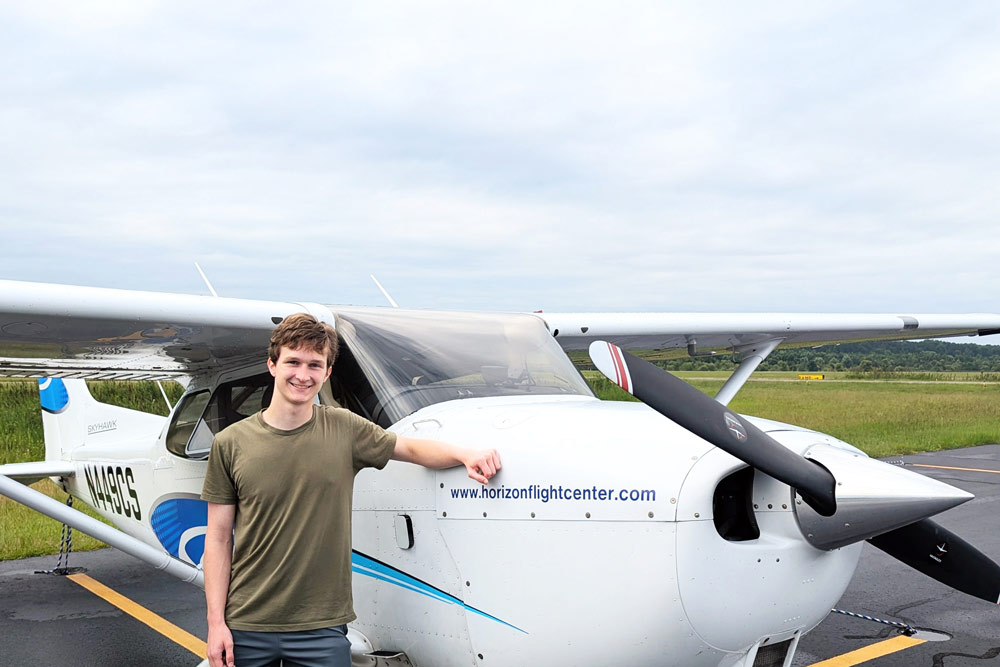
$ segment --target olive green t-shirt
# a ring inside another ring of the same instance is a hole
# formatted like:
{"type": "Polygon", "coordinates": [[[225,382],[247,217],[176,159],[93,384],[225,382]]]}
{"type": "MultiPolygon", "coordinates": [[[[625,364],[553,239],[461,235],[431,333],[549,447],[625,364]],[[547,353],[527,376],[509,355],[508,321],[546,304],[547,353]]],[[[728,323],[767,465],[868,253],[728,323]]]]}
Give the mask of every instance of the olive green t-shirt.
{"type": "Polygon", "coordinates": [[[365,467],[384,468],[395,448],[396,435],[345,409],[315,405],[312,420],[294,430],[282,431],[265,423],[260,412],[226,428],[214,437],[201,498],[212,503],[236,505],[234,549],[225,618],[230,628],[247,631],[299,631],[335,626],[355,620],[351,588],[351,516],[354,476],[365,467]]]}

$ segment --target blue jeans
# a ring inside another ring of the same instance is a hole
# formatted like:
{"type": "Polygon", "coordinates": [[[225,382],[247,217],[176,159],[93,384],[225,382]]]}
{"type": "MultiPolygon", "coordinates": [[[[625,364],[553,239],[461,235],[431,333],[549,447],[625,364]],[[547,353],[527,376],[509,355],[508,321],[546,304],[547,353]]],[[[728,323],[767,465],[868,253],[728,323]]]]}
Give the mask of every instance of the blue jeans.
{"type": "Polygon", "coordinates": [[[346,636],[347,625],[332,627],[305,631],[283,632],[263,632],[232,630],[234,645],[234,656],[236,667],[351,667],[350,643],[346,636]]]}

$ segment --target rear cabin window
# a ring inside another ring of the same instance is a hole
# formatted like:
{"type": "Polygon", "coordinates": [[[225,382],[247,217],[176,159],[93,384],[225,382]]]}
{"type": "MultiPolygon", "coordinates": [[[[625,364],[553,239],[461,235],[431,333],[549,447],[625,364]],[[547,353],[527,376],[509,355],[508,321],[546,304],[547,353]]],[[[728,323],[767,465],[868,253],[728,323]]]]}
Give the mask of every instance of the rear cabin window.
{"type": "Polygon", "coordinates": [[[220,384],[211,394],[207,389],[185,395],[176,409],[168,430],[166,445],[168,451],[180,457],[192,459],[204,459],[208,456],[214,435],[226,427],[258,412],[269,405],[273,389],[273,378],[268,372],[220,384]]]}

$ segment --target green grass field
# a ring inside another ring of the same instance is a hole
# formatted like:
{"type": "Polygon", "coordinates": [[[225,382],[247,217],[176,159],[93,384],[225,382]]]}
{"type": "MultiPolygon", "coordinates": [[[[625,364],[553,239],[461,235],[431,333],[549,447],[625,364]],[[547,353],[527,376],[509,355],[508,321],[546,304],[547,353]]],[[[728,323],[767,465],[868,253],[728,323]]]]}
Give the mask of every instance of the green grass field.
{"type": "MultiPolygon", "coordinates": [[[[855,380],[830,372],[823,381],[798,381],[795,373],[757,373],[730,405],[736,412],[773,419],[829,433],[879,457],[1000,442],[1000,384],[977,382],[969,378],[940,376],[930,381],[914,381],[900,375],[899,382],[855,380]]],[[[36,381],[0,380],[0,464],[44,459],[44,446],[36,381]]],[[[55,553],[59,543],[60,524],[5,498],[0,498],[0,560],[55,553]]],[[[155,383],[125,382],[92,382],[90,391],[101,401],[166,415],[166,406],[155,383]]],[[[726,372],[692,371],[676,373],[704,392],[712,396],[723,385],[726,372]]],[[[584,372],[600,398],[607,400],[628,400],[632,399],[596,372],[584,372]]],[[[65,494],[47,479],[34,486],[55,498],[65,501],[65,494]]],[[[74,539],[74,549],[83,550],[102,546],[94,540],[78,534],[74,539]]],[[[172,403],[177,401],[182,391],[179,385],[168,382],[165,387],[172,403]]]]}

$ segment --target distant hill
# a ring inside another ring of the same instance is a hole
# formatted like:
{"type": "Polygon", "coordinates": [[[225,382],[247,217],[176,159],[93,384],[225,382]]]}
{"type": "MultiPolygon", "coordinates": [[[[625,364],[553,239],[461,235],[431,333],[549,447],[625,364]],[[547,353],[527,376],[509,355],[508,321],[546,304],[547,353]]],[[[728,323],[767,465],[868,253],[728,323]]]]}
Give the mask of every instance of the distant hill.
{"type": "MultiPolygon", "coordinates": [[[[919,341],[875,341],[801,348],[777,349],[761,365],[758,370],[814,372],[832,371],[865,372],[1000,372],[1000,345],[983,345],[956,343],[933,340],[919,341]]],[[[682,358],[656,362],[669,370],[728,370],[734,367],[732,358],[726,354],[713,357],[682,358]]]]}

